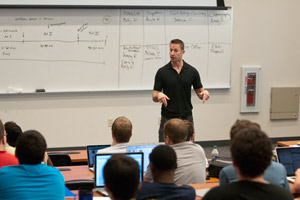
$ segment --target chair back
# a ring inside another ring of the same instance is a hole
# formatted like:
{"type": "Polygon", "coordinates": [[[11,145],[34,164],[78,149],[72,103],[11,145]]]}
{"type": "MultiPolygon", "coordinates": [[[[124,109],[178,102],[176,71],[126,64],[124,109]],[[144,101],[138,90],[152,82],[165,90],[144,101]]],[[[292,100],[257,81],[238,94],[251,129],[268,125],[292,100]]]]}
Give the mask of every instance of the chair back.
{"type": "Polygon", "coordinates": [[[69,155],[68,154],[52,153],[47,155],[50,157],[50,158],[53,164],[53,166],[57,167],[58,166],[71,166],[71,159],[69,155]]]}
{"type": "Polygon", "coordinates": [[[94,187],[94,180],[84,179],[77,179],[79,180],[75,180],[65,181],[65,186],[70,190],[88,189],[93,189],[94,187]]]}

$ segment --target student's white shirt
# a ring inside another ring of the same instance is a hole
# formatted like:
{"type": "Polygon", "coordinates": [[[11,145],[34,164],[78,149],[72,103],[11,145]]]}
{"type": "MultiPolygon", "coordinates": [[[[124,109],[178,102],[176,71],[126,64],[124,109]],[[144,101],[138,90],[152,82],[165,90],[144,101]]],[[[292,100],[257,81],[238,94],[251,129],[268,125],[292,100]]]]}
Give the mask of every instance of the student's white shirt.
{"type": "Polygon", "coordinates": [[[119,143],[113,146],[108,147],[103,149],[99,149],[97,153],[97,154],[102,153],[126,153],[127,151],[127,144],[129,143],[119,143]]]}

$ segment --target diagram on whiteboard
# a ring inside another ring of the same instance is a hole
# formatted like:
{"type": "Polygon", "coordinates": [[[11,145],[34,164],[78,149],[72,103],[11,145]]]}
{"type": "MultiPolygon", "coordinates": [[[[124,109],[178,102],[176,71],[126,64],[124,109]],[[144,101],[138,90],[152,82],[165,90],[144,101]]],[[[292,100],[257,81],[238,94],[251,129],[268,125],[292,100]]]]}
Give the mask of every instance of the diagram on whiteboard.
{"type": "Polygon", "coordinates": [[[232,10],[219,11],[197,10],[178,10],[106,9],[2,9],[0,13],[0,62],[1,70],[6,72],[7,78],[0,80],[0,93],[6,93],[7,87],[14,88],[21,88],[25,92],[32,92],[37,88],[44,88],[50,92],[77,91],[127,90],[136,89],[152,89],[156,70],[169,62],[169,41],[175,38],[179,38],[185,42],[185,51],[184,60],[198,69],[202,80],[206,88],[230,87],[231,49],[232,19],[232,10]]]}

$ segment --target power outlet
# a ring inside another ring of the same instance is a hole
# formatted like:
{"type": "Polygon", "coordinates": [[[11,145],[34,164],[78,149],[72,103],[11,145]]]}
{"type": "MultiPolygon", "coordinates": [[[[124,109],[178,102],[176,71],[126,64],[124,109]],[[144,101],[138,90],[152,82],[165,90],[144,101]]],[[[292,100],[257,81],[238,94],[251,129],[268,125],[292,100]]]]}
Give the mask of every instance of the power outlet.
{"type": "Polygon", "coordinates": [[[109,118],[108,121],[108,127],[112,127],[113,121],[115,121],[111,118],[109,118]]]}

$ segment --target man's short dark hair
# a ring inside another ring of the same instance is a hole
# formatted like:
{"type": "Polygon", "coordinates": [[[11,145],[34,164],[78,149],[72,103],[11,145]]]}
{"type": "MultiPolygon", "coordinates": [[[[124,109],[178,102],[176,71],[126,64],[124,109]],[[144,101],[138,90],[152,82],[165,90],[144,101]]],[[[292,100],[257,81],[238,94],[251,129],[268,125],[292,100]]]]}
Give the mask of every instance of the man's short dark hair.
{"type": "Polygon", "coordinates": [[[4,127],[2,122],[0,119],[0,142],[4,136],[4,127]]]}
{"type": "Polygon", "coordinates": [[[110,190],[112,194],[114,199],[127,200],[131,199],[136,197],[138,189],[140,177],[139,165],[133,158],[123,155],[113,155],[107,162],[104,167],[103,171],[105,182],[106,187],[110,190]]]}
{"type": "Polygon", "coordinates": [[[188,120],[183,120],[186,126],[187,126],[188,132],[187,138],[186,141],[190,141],[190,139],[194,134],[194,127],[193,123],[188,120]]]}
{"type": "Polygon", "coordinates": [[[174,144],[181,143],[181,142],[185,142],[187,137],[188,131],[188,130],[183,120],[176,118],[175,118],[167,121],[164,126],[163,131],[164,135],[167,135],[171,140],[174,144]]]}
{"type": "Polygon", "coordinates": [[[159,145],[153,149],[149,156],[150,163],[156,168],[162,171],[164,171],[175,170],[177,167],[177,157],[175,152],[172,147],[171,147],[164,145],[159,145]]]}
{"type": "Polygon", "coordinates": [[[270,165],[272,156],[272,145],[270,140],[264,132],[259,129],[251,127],[253,128],[246,128],[237,133],[236,134],[232,141],[231,147],[230,148],[234,164],[238,167],[241,174],[247,177],[254,178],[258,176],[263,174],[266,168],[270,165]]]}
{"type": "Polygon", "coordinates": [[[230,139],[232,140],[238,132],[245,128],[249,128],[253,127],[254,128],[261,129],[260,125],[254,122],[252,122],[248,120],[240,120],[238,119],[232,126],[230,132],[230,139]]]}
{"type": "Polygon", "coordinates": [[[19,136],[16,143],[16,149],[15,154],[18,159],[20,164],[31,164],[31,165],[35,164],[39,164],[43,161],[45,152],[47,147],[47,145],[45,139],[42,135],[42,134],[35,130],[28,130],[30,131],[26,131],[19,136]]]}
{"type": "Polygon", "coordinates": [[[132,132],[132,124],[128,118],[124,117],[119,117],[113,122],[112,127],[112,133],[118,143],[125,143],[129,142],[132,132]]]}
{"type": "Polygon", "coordinates": [[[13,121],[9,121],[4,124],[6,133],[7,133],[7,142],[10,146],[14,147],[16,146],[16,142],[18,138],[22,133],[22,129],[14,122],[13,121]]]}
{"type": "Polygon", "coordinates": [[[170,41],[170,44],[180,44],[181,50],[184,50],[184,42],[182,40],[178,39],[174,39],[170,41]]]}

